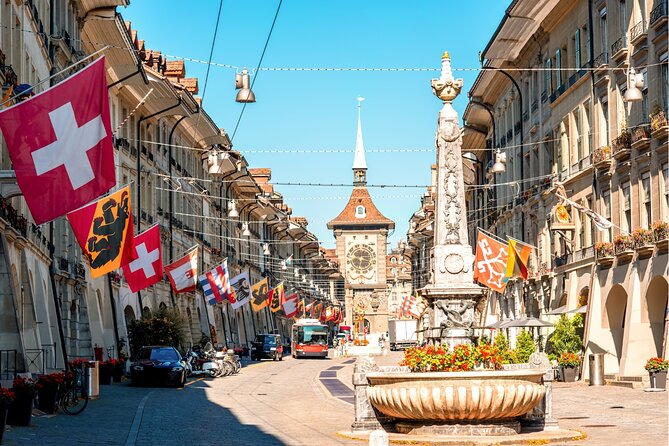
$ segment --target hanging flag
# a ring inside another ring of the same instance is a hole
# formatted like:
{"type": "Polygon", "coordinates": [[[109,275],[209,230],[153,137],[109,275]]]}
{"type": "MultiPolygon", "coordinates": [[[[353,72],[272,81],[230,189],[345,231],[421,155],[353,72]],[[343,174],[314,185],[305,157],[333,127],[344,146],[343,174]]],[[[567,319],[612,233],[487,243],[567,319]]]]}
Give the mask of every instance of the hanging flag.
{"type": "Polygon", "coordinates": [[[515,277],[519,277],[525,280],[528,278],[528,273],[527,266],[531,252],[531,247],[512,239],[510,239],[508,243],[508,256],[505,277],[506,282],[511,278],[515,277]]]}
{"type": "Polygon", "coordinates": [[[300,299],[298,302],[297,312],[299,316],[304,317],[305,313],[305,301],[304,299],[300,299]]]}
{"type": "Polygon", "coordinates": [[[198,268],[198,249],[196,246],[178,260],[164,267],[174,291],[176,293],[188,292],[195,291],[196,287],[197,272],[198,268]]]}
{"type": "Polygon", "coordinates": [[[273,313],[277,313],[281,308],[281,300],[283,299],[284,291],[284,285],[282,281],[273,289],[271,291],[268,296],[268,300],[270,309],[273,313]]]}
{"type": "Polygon", "coordinates": [[[294,317],[297,313],[298,300],[299,298],[298,293],[294,293],[288,296],[284,296],[283,300],[281,303],[282,308],[286,318],[290,318],[294,317]]]}
{"type": "Polygon", "coordinates": [[[72,228],[76,238],[91,269],[91,276],[95,278],[117,269],[133,260],[134,251],[133,240],[133,228],[129,187],[126,186],[116,192],[88,205],[67,214],[67,218],[72,228]]]}
{"type": "Polygon", "coordinates": [[[417,300],[415,296],[411,295],[407,295],[406,307],[405,312],[406,316],[417,319],[421,316],[422,312],[417,300]]]}
{"type": "Polygon", "coordinates": [[[601,215],[586,207],[564,197],[558,194],[557,195],[558,197],[575,208],[584,213],[590,217],[597,228],[602,231],[605,231],[613,227],[613,223],[601,215]]]}
{"type": "Polygon", "coordinates": [[[311,311],[313,307],[315,302],[314,301],[310,301],[309,303],[305,305],[304,310],[306,314],[310,314],[311,311]]]}
{"type": "Polygon", "coordinates": [[[325,321],[331,321],[333,317],[334,313],[333,314],[333,309],[331,306],[327,306],[325,312],[325,321]]]}
{"type": "Polygon", "coordinates": [[[103,57],[51,88],[0,112],[0,125],[15,172],[18,185],[37,225],[50,221],[83,206],[99,197],[116,185],[114,158],[106,78],[105,59],[103,57]]]}
{"type": "Polygon", "coordinates": [[[318,303],[313,306],[312,311],[310,317],[316,319],[320,317],[320,316],[322,305],[321,303],[318,303]]]}
{"type": "Polygon", "coordinates": [[[248,270],[241,273],[236,276],[231,280],[231,284],[234,295],[234,302],[231,301],[232,307],[234,309],[236,309],[251,301],[251,289],[248,270]]]}
{"type": "Polygon", "coordinates": [[[293,256],[292,254],[286,259],[285,260],[285,265],[287,266],[291,266],[293,263],[293,256]]]}
{"type": "Polygon", "coordinates": [[[262,280],[251,287],[252,298],[251,303],[252,307],[255,312],[258,312],[262,309],[268,306],[268,296],[269,290],[268,279],[267,277],[262,280]]]}
{"type": "Polygon", "coordinates": [[[155,225],[134,237],[135,254],[135,259],[123,266],[123,271],[125,279],[131,291],[134,292],[140,291],[160,281],[163,277],[163,271],[161,249],[160,229],[158,225],[155,225]]]}
{"type": "Polygon", "coordinates": [[[231,288],[227,263],[227,258],[220,265],[200,276],[199,279],[200,284],[203,290],[204,296],[211,305],[223,302],[223,299],[234,300],[234,295],[231,288]]]}
{"type": "Polygon", "coordinates": [[[506,286],[504,279],[506,271],[507,259],[507,246],[492,238],[485,235],[479,229],[477,238],[474,275],[474,279],[480,283],[498,292],[503,292],[506,286]]]}

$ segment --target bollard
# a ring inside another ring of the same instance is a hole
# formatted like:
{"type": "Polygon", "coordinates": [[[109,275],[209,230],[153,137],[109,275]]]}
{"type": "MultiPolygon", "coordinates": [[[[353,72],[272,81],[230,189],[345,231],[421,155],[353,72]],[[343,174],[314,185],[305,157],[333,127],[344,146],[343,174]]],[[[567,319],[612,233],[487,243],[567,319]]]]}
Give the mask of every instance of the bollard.
{"type": "Polygon", "coordinates": [[[389,446],[389,438],[387,433],[383,430],[375,430],[370,433],[368,446],[389,446]]]}
{"type": "Polygon", "coordinates": [[[606,384],[605,378],[604,363],[604,353],[598,353],[594,354],[589,354],[589,386],[601,386],[606,384]]]}

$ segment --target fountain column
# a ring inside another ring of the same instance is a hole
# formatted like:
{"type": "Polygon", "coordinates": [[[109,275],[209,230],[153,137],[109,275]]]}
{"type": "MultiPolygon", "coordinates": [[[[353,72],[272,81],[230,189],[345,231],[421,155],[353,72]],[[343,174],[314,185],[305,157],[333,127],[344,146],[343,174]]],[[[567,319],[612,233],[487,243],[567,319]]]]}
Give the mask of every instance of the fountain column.
{"type": "Polygon", "coordinates": [[[476,307],[483,294],[483,288],[474,283],[473,276],[474,255],[468,241],[467,220],[462,161],[462,137],[458,115],[452,105],[453,100],[458,96],[463,85],[463,79],[453,79],[449,55],[446,51],[442,57],[442,69],[440,78],[431,80],[432,92],[443,101],[443,106],[439,113],[436,137],[437,159],[437,172],[434,245],[431,251],[431,271],[429,284],[422,290],[430,309],[430,329],[426,337],[433,343],[446,343],[452,347],[457,344],[471,342],[476,318],[476,307]]]}

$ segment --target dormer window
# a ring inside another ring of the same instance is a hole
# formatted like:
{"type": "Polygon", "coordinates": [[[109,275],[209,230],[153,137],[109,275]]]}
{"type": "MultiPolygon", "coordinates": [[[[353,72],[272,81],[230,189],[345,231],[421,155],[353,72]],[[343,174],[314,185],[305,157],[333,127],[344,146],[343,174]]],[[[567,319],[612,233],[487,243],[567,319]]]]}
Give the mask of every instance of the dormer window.
{"type": "Polygon", "coordinates": [[[366,216],[366,210],[364,206],[360,205],[356,207],[356,211],[355,216],[357,218],[365,218],[366,216]]]}

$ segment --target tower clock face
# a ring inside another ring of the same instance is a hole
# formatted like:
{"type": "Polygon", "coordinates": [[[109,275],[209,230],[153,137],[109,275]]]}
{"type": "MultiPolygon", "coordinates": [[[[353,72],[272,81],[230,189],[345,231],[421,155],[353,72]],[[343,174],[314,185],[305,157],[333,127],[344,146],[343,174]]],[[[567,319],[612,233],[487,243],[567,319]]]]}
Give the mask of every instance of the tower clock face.
{"type": "Polygon", "coordinates": [[[366,275],[375,267],[376,261],[376,254],[372,247],[361,244],[356,244],[349,249],[347,262],[351,272],[357,275],[366,275]]]}

